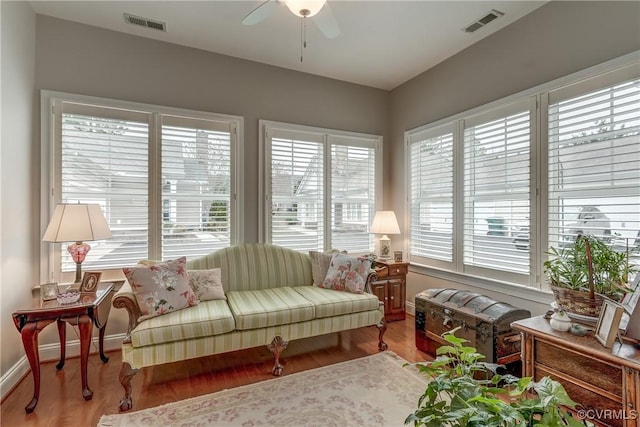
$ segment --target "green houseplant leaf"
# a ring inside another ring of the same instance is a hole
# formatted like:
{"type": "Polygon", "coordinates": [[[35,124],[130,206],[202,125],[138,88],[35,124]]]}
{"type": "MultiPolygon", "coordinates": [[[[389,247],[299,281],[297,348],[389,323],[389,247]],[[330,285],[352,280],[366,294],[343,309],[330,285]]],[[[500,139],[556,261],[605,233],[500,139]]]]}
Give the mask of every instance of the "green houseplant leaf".
{"type": "Polygon", "coordinates": [[[590,246],[594,291],[618,302],[627,290],[627,282],[631,274],[637,271],[636,267],[629,263],[628,256],[625,252],[616,251],[611,245],[593,236],[579,236],[576,240],[566,247],[560,248],[551,247],[548,253],[548,259],[542,264],[551,284],[558,287],[585,292],[589,292],[589,266],[587,254],[587,241],[590,246]]]}
{"type": "Polygon", "coordinates": [[[494,365],[479,361],[485,357],[472,347],[465,346],[466,340],[455,336],[457,328],[442,335],[449,345],[441,346],[437,351],[437,357],[434,361],[416,364],[421,373],[425,373],[430,380],[424,392],[418,399],[418,408],[405,419],[405,424],[430,427],[461,427],[556,426],[577,426],[582,424],[569,416],[565,408],[575,408],[576,403],[571,400],[561,384],[547,377],[535,382],[530,377],[518,378],[511,375],[494,374],[494,365]]]}

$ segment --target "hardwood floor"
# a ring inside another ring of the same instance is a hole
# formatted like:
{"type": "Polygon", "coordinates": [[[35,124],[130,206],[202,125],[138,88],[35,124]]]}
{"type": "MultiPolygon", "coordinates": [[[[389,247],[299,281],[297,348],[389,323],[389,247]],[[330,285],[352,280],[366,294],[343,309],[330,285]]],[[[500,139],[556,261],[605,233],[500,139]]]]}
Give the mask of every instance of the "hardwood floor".
{"type": "MultiPolygon", "coordinates": [[[[111,360],[104,365],[96,353],[89,357],[88,374],[89,385],[94,393],[92,401],[84,401],[82,397],[79,358],[68,359],[62,371],[56,371],[54,362],[43,363],[41,367],[41,391],[38,405],[32,414],[26,414],[24,408],[31,399],[33,392],[32,376],[30,372],[3,401],[0,407],[0,425],[5,426],[95,426],[102,415],[117,413],[120,399],[124,393],[118,379],[121,362],[120,351],[107,353],[111,360]]],[[[142,369],[133,378],[133,410],[139,410],[247,384],[272,379],[273,356],[265,346],[226,354],[142,369]]],[[[286,375],[361,357],[377,353],[378,328],[368,327],[340,334],[333,334],[291,342],[283,354],[284,371],[286,375]]],[[[406,320],[389,323],[385,338],[390,350],[409,362],[430,360],[429,356],[416,349],[414,341],[414,317],[408,316],[406,320]]]]}

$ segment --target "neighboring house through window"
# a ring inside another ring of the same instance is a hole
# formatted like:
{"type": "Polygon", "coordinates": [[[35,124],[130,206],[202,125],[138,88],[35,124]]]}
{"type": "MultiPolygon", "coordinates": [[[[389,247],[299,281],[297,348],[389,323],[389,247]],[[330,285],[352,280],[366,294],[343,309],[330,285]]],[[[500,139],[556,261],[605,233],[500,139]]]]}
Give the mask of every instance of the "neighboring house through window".
{"type": "Polygon", "coordinates": [[[548,119],[549,129],[548,180],[549,198],[549,243],[557,247],[572,243],[578,234],[591,234],[621,250],[629,250],[640,244],[640,78],[628,79],[629,75],[622,70],[601,77],[602,83],[597,89],[583,83],[569,86],[549,93],[548,119]]]}
{"type": "Polygon", "coordinates": [[[262,143],[265,155],[264,192],[264,235],[267,242],[301,251],[330,249],[335,248],[352,252],[373,252],[373,237],[368,230],[377,206],[381,202],[380,167],[381,137],[377,136],[315,128],[290,124],[260,121],[262,143]]]}
{"type": "MultiPolygon", "coordinates": [[[[238,230],[237,213],[237,184],[238,154],[242,144],[238,134],[242,126],[242,118],[47,92],[43,92],[43,104],[48,110],[50,143],[48,137],[42,138],[52,163],[45,165],[51,178],[47,183],[49,207],[52,211],[57,203],[95,203],[100,205],[113,233],[113,239],[93,243],[91,252],[83,264],[84,269],[102,269],[117,268],[145,259],[173,259],[180,256],[197,257],[236,242],[238,230]]],[[[51,272],[56,273],[73,270],[74,264],[62,244],[55,248],[51,272]]]]}

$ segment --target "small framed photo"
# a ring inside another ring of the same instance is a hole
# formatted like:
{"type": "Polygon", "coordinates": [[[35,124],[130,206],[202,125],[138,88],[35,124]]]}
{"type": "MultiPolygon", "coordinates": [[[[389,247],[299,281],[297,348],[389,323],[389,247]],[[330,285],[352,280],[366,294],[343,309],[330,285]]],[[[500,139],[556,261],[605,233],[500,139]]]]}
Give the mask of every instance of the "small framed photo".
{"type": "Polygon", "coordinates": [[[622,305],[626,312],[631,313],[636,306],[638,306],[638,301],[640,301],[640,273],[637,273],[631,285],[631,290],[625,294],[620,304],[622,305]]]}
{"type": "Polygon", "coordinates": [[[41,284],[40,287],[40,293],[42,301],[55,300],[59,292],[58,285],[55,281],[51,283],[41,284]]]}
{"type": "Polygon", "coordinates": [[[394,261],[397,262],[402,262],[403,260],[403,252],[401,251],[394,251],[394,261]]]}
{"type": "Polygon", "coordinates": [[[622,306],[610,300],[605,300],[603,304],[595,332],[595,337],[604,347],[611,348],[619,332],[620,321],[624,310],[622,306]]]}
{"type": "MultiPolygon", "coordinates": [[[[640,273],[637,273],[634,281],[632,285],[632,291],[628,293],[622,301],[622,305],[627,313],[628,317],[625,329],[625,336],[634,340],[640,342],[640,273]]],[[[623,317],[623,324],[624,322],[624,316],[623,317]]]]}
{"type": "Polygon", "coordinates": [[[97,288],[102,272],[85,272],[83,276],[82,281],[80,287],[80,292],[96,292],[97,288]]]}

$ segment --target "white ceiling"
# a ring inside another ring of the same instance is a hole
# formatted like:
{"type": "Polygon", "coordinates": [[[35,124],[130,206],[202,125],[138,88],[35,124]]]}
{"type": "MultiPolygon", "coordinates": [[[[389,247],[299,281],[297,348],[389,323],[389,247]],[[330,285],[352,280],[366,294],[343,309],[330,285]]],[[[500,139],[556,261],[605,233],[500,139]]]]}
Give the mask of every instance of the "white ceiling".
{"type": "Polygon", "coordinates": [[[494,32],[506,26],[543,5],[546,1],[354,1],[329,1],[330,9],[339,25],[341,33],[334,39],[327,39],[311,21],[307,25],[307,47],[304,51],[304,61],[300,63],[301,43],[301,18],[296,17],[285,7],[278,7],[274,14],[253,26],[245,26],[240,21],[263,1],[244,0],[226,1],[93,1],[30,1],[36,13],[79,22],[116,31],[187,46],[272,65],[383,89],[390,90],[494,32]],[[125,23],[123,16],[124,12],[166,23],[166,33],[125,23]],[[461,30],[493,9],[506,14],[471,35],[461,30]]]}

